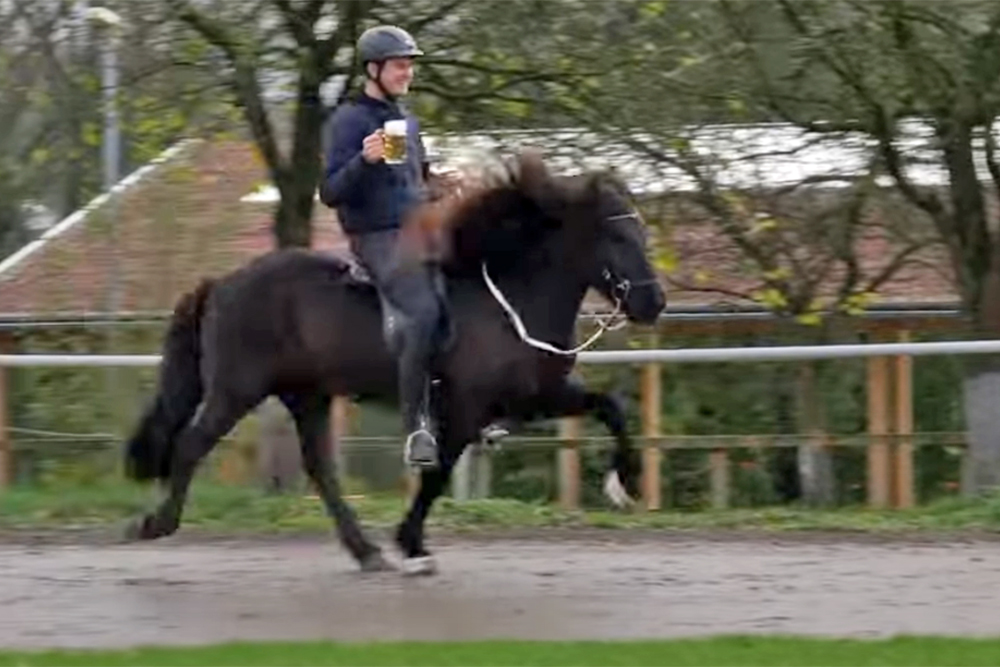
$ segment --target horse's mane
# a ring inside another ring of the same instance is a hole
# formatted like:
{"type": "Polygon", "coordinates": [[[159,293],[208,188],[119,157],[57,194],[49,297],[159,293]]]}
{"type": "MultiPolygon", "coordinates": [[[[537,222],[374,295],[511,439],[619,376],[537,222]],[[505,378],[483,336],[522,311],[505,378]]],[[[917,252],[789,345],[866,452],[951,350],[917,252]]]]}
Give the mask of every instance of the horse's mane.
{"type": "Polygon", "coordinates": [[[580,194],[581,184],[594,177],[554,177],[548,171],[539,155],[531,151],[521,153],[504,164],[502,170],[484,175],[475,182],[467,182],[447,188],[438,183],[438,198],[420,206],[408,220],[404,229],[413,247],[425,250],[430,245],[434,247],[446,270],[453,272],[477,270],[483,260],[500,270],[514,259],[539,243],[548,235],[570,225],[577,226],[572,231],[584,231],[585,217],[569,221],[562,215],[580,194]]]}

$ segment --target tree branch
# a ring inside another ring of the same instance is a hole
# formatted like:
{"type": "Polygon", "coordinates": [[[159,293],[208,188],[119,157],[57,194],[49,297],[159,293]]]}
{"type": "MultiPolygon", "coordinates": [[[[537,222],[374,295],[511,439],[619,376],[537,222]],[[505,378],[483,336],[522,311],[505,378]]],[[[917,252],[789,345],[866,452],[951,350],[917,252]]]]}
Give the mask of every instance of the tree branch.
{"type": "Polygon", "coordinates": [[[987,121],[984,132],[985,157],[988,169],[997,192],[1000,193],[1000,165],[998,165],[996,153],[996,140],[994,134],[994,120],[991,116],[987,121]]]}
{"type": "Polygon", "coordinates": [[[665,278],[667,282],[676,288],[685,291],[699,293],[710,293],[723,295],[746,301],[755,301],[750,293],[741,292],[723,287],[707,286],[702,286],[694,285],[672,276],[668,275],[665,278]]]}
{"type": "Polygon", "coordinates": [[[171,8],[177,15],[179,19],[186,23],[202,36],[206,41],[223,51],[234,65],[241,57],[238,40],[233,36],[221,22],[213,21],[190,4],[189,0],[168,0],[171,8]]]}
{"type": "Polygon", "coordinates": [[[868,282],[864,290],[866,292],[874,292],[883,284],[889,280],[905,265],[910,261],[911,256],[931,245],[930,241],[929,242],[915,243],[909,246],[896,255],[881,271],[868,282]]]}
{"type": "Polygon", "coordinates": [[[440,6],[437,10],[426,16],[413,20],[415,21],[408,22],[408,26],[413,33],[418,34],[429,26],[446,18],[459,7],[467,2],[467,0],[452,0],[440,6]]]}
{"type": "Polygon", "coordinates": [[[302,10],[303,21],[309,26],[314,29],[316,23],[322,15],[324,7],[326,4],[327,0],[310,0],[308,4],[302,10]]]}
{"type": "MultiPolygon", "coordinates": [[[[270,0],[271,4],[279,11],[289,32],[300,46],[306,47],[314,45],[316,40],[313,25],[315,18],[311,23],[303,13],[293,7],[290,0],[270,0]]],[[[321,8],[323,3],[319,2],[321,8]]]]}
{"type": "Polygon", "coordinates": [[[283,177],[283,173],[286,169],[275,138],[273,126],[263,100],[263,96],[256,75],[256,69],[250,60],[243,54],[238,41],[221,21],[212,20],[190,4],[189,0],[169,0],[171,8],[177,13],[178,17],[226,55],[234,69],[234,73],[231,85],[241,105],[258,147],[269,169],[272,179],[277,181],[283,177]]]}
{"type": "MultiPolygon", "coordinates": [[[[565,73],[540,71],[536,68],[516,68],[498,67],[466,60],[462,60],[439,57],[428,57],[424,59],[427,66],[443,66],[474,71],[484,74],[517,77],[530,77],[534,79],[545,79],[556,80],[565,78],[565,73]]],[[[605,73],[601,71],[584,71],[572,73],[579,77],[596,76],[605,73]]]]}
{"type": "MultiPolygon", "coordinates": [[[[332,34],[325,40],[320,41],[317,46],[317,58],[319,63],[328,67],[336,55],[337,50],[344,44],[355,44],[360,34],[360,24],[372,12],[377,0],[347,0],[338,4],[338,20],[336,28],[332,34]]],[[[356,66],[353,61],[351,66],[352,72],[356,72],[356,66]]]]}

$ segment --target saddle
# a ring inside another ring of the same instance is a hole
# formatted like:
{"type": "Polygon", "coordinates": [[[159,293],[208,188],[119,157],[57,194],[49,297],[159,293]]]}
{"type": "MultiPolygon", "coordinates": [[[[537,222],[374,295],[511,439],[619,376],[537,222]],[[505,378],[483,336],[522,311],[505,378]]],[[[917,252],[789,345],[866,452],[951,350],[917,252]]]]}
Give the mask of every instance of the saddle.
{"type": "Polygon", "coordinates": [[[336,248],[323,251],[324,255],[335,261],[338,267],[340,276],[345,277],[351,282],[359,286],[368,286],[375,289],[372,277],[351,251],[349,248],[336,248]]]}
{"type": "MultiPolygon", "coordinates": [[[[399,325],[406,321],[406,315],[383,296],[377,288],[371,275],[349,248],[328,251],[328,255],[339,262],[343,268],[343,275],[350,285],[364,289],[373,291],[377,294],[381,308],[383,324],[383,334],[386,342],[393,354],[397,353],[399,342],[397,335],[400,330],[399,325]]],[[[448,350],[454,342],[456,334],[450,313],[450,306],[443,278],[439,275],[435,282],[436,292],[444,314],[439,325],[436,342],[439,353],[448,350]]]]}

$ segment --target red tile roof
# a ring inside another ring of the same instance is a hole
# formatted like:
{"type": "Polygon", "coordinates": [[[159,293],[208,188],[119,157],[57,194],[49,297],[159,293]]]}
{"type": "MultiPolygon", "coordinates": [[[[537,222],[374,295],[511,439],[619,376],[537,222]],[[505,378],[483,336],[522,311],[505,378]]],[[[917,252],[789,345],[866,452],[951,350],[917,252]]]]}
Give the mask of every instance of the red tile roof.
{"type": "MultiPolygon", "coordinates": [[[[79,224],[57,236],[0,277],[0,316],[17,314],[50,315],[62,313],[93,313],[106,311],[105,294],[112,276],[112,252],[118,246],[122,289],[118,311],[169,311],[181,293],[191,288],[202,275],[214,275],[236,267],[273,247],[270,227],[273,204],[241,202],[241,198],[267,182],[266,171],[251,144],[235,141],[197,143],[178,158],[166,163],[121,197],[118,243],[112,243],[108,206],[97,210],[79,224]]],[[[707,224],[676,226],[672,240],[680,264],[676,276],[689,281],[708,278],[707,284],[733,291],[751,291],[755,280],[740,269],[740,254],[707,224]]],[[[880,290],[880,302],[955,302],[955,293],[940,253],[924,253],[921,263],[907,267],[880,290]]],[[[314,247],[327,248],[343,245],[343,237],[332,213],[320,204],[314,218],[314,247]]],[[[733,297],[697,290],[670,288],[669,301],[675,304],[706,305],[732,303],[733,297]]],[[[873,271],[887,257],[885,240],[869,239],[863,244],[864,266],[873,271]]]]}
{"type": "MultiPolygon", "coordinates": [[[[118,311],[169,311],[180,294],[194,286],[201,275],[216,274],[236,267],[273,247],[270,228],[273,204],[240,202],[241,198],[268,181],[264,167],[249,144],[241,142],[198,143],[129,190],[120,198],[118,243],[113,243],[107,205],[94,212],[84,221],[55,238],[0,277],[0,314],[26,313],[47,314],[106,311],[105,294],[113,275],[113,251],[118,248],[122,289],[118,311]]],[[[329,247],[341,241],[339,226],[326,208],[317,207],[314,236],[316,246],[329,247]]]]}

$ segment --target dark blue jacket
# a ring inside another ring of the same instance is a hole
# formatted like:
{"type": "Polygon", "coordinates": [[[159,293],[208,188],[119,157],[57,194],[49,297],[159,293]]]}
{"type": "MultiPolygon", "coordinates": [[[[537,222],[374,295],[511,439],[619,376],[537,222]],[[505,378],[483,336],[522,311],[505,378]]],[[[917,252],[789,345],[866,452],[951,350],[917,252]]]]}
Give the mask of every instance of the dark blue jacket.
{"type": "Polygon", "coordinates": [[[417,119],[397,105],[361,94],[358,98],[339,106],[328,120],[325,175],[320,190],[320,201],[337,211],[340,224],[347,234],[358,234],[398,227],[409,208],[425,198],[424,184],[426,156],[417,119]],[[370,165],[363,158],[361,152],[364,138],[384,125],[385,121],[404,118],[409,122],[407,163],[392,166],[380,161],[370,165]]]}

